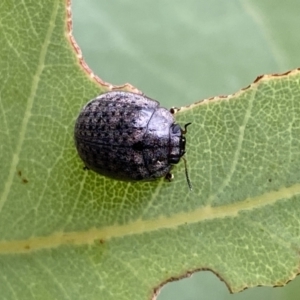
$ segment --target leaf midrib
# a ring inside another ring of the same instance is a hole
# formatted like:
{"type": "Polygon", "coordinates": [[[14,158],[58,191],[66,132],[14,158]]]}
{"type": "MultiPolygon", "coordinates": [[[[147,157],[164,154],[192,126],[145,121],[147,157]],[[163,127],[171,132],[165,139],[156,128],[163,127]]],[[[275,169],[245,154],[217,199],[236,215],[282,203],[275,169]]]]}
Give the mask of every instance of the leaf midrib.
{"type": "Polygon", "coordinates": [[[92,244],[96,240],[100,240],[106,243],[109,239],[156,231],[162,229],[173,229],[183,225],[187,225],[215,219],[219,219],[227,217],[236,217],[242,211],[249,211],[273,204],[282,199],[286,200],[300,194],[300,183],[289,187],[283,187],[278,190],[269,192],[252,198],[248,198],[242,201],[226,205],[215,207],[208,206],[202,207],[190,212],[184,212],[175,214],[169,217],[161,216],[159,218],[146,220],[138,219],[130,223],[123,225],[116,225],[99,228],[92,228],[86,231],[78,232],[56,232],[51,235],[43,237],[33,237],[24,240],[4,241],[0,242],[0,254],[24,253],[28,253],[39,250],[50,248],[56,248],[63,245],[79,245],[92,244]]]}

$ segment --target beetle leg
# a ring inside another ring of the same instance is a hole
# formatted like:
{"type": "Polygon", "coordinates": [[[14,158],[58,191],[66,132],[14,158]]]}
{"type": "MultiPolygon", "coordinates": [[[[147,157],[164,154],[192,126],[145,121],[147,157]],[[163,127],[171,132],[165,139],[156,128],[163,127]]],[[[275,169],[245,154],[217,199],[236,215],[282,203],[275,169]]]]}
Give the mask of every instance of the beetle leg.
{"type": "Polygon", "coordinates": [[[173,114],[177,113],[180,109],[181,108],[173,107],[170,109],[170,113],[173,114]]]}
{"type": "Polygon", "coordinates": [[[171,173],[167,173],[165,176],[165,179],[169,181],[170,183],[171,181],[174,177],[175,176],[171,173]]]}

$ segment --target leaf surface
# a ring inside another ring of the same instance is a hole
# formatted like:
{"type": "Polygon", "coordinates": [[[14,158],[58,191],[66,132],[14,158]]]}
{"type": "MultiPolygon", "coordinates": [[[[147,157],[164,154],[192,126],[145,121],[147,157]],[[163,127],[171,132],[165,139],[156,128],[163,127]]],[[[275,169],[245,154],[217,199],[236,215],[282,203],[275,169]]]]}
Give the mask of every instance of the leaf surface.
{"type": "Polygon", "coordinates": [[[175,180],[169,184],[162,179],[154,182],[132,183],[114,181],[90,172],[84,172],[74,146],[73,137],[74,122],[80,109],[87,101],[110,87],[103,83],[99,84],[82,69],[80,56],[74,52],[67,29],[67,15],[64,1],[54,0],[42,5],[28,1],[10,4],[4,1],[0,8],[0,18],[3,28],[0,32],[0,43],[2,47],[0,54],[0,162],[0,228],[1,294],[8,299],[148,299],[162,283],[200,269],[211,269],[221,277],[232,291],[258,285],[281,285],[294,278],[299,271],[300,155],[300,97],[299,86],[300,74],[298,70],[279,76],[265,76],[235,95],[207,100],[182,108],[176,117],[179,124],[192,122],[187,135],[187,157],[190,175],[194,189],[190,193],[187,186],[182,162],[174,167],[175,180]]]}

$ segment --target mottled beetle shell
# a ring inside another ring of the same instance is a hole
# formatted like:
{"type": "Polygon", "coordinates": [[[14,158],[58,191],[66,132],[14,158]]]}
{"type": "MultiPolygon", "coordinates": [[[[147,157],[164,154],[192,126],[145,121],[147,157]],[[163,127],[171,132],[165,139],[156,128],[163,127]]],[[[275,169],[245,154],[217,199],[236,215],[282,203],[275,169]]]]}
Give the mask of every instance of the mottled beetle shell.
{"type": "Polygon", "coordinates": [[[167,109],[160,107],[158,102],[145,96],[128,92],[116,91],[112,91],[101,95],[87,103],[83,108],[77,119],[75,127],[75,142],[79,155],[87,167],[98,173],[115,179],[126,180],[146,180],[158,178],[168,174],[172,165],[178,163],[180,159],[185,153],[185,141],[180,126],[175,124],[173,116],[167,109]]]}

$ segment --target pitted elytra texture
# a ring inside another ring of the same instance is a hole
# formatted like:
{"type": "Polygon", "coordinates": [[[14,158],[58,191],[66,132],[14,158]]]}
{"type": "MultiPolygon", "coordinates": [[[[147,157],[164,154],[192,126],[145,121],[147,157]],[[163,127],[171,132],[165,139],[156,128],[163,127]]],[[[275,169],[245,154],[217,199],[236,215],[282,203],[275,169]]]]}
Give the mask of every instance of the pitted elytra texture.
{"type": "Polygon", "coordinates": [[[173,116],[167,109],[160,107],[158,102],[145,96],[128,92],[116,91],[112,91],[101,95],[87,103],[82,110],[77,119],[75,127],[75,142],[79,155],[87,167],[98,173],[115,179],[126,180],[137,180],[152,179],[171,175],[169,174],[172,164],[177,164],[185,152],[185,138],[183,135],[186,131],[182,130],[179,125],[175,124],[173,116]]]}

